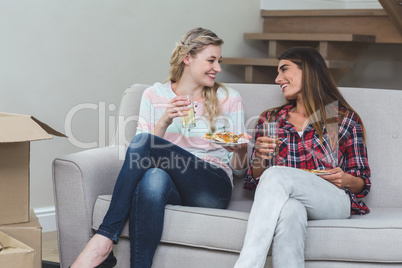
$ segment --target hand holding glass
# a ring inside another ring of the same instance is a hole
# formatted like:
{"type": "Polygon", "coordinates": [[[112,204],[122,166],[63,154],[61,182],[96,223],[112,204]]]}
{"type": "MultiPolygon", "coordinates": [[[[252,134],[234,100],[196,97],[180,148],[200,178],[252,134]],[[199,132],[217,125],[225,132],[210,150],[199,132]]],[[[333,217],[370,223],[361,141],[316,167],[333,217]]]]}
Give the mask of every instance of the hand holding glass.
{"type": "Polygon", "coordinates": [[[186,106],[190,108],[190,110],[188,110],[186,115],[181,116],[182,126],[184,128],[189,128],[194,127],[196,126],[195,121],[195,117],[193,100],[193,96],[191,95],[183,95],[183,97],[186,97],[188,101],[192,102],[190,104],[190,105],[186,106]]]}
{"type": "MultiPolygon", "coordinates": [[[[274,151],[269,153],[268,155],[271,159],[275,159],[279,152],[279,127],[278,122],[265,122],[263,125],[263,136],[268,138],[270,139],[268,143],[272,144],[276,144],[275,145],[274,151]]],[[[272,166],[275,162],[276,161],[272,161],[272,166]]]]}

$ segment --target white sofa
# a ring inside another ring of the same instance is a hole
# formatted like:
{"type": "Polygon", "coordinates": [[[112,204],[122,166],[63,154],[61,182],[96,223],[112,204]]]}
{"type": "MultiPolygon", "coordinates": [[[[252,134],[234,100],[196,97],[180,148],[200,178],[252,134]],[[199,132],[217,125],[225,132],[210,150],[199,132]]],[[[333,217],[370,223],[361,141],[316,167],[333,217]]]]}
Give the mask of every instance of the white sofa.
{"type": "MultiPolygon", "coordinates": [[[[308,237],[305,251],[306,267],[402,267],[402,175],[399,169],[402,164],[402,124],[401,115],[402,91],[364,88],[339,88],[345,97],[361,116],[366,126],[369,161],[372,171],[372,191],[364,200],[372,210],[369,214],[362,216],[354,216],[347,220],[330,220],[308,221],[308,237]]],[[[135,134],[136,118],[142,92],[147,86],[137,84],[126,90],[123,96],[119,113],[119,130],[114,146],[89,150],[55,159],[53,165],[53,172],[59,248],[62,267],[68,267],[74,260],[100,224],[109,205],[110,196],[124,156],[124,143],[130,141],[135,134]]],[[[233,267],[243,242],[249,212],[253,198],[253,193],[242,189],[242,178],[235,178],[235,189],[228,210],[199,208],[167,205],[163,236],[155,255],[153,267],[173,267],[212,268],[233,267]]],[[[241,92],[245,103],[246,127],[252,132],[254,122],[260,113],[267,108],[277,106],[284,102],[281,91],[277,85],[233,84],[225,84],[241,92]]],[[[118,260],[117,267],[129,268],[129,251],[128,228],[126,228],[118,245],[113,248],[118,260]]],[[[266,267],[271,267],[269,256],[266,267]]]]}

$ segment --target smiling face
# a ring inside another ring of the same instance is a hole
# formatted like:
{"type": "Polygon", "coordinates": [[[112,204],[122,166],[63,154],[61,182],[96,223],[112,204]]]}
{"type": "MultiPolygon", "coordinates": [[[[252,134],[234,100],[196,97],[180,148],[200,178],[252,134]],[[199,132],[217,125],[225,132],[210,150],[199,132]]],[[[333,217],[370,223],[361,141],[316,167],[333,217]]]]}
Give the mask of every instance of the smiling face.
{"type": "Polygon", "coordinates": [[[221,72],[220,61],[221,63],[221,47],[214,45],[208,45],[194,57],[189,55],[188,56],[185,62],[189,70],[191,76],[195,83],[201,86],[205,86],[212,87],[215,82],[215,78],[217,73],[221,72]]]}
{"type": "Polygon", "coordinates": [[[291,61],[287,60],[280,60],[278,67],[278,75],[274,81],[281,86],[284,96],[288,100],[292,100],[297,99],[302,97],[301,93],[302,89],[302,70],[296,64],[291,61]]]}

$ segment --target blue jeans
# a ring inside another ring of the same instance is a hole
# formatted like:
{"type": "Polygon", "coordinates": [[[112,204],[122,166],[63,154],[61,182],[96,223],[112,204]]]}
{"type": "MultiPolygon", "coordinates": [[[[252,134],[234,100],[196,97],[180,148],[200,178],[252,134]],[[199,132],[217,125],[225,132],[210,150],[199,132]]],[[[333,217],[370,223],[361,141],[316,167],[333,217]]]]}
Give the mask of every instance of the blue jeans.
{"type": "Polygon", "coordinates": [[[129,217],[129,225],[131,249],[131,266],[136,268],[151,267],[154,253],[161,239],[165,206],[169,204],[215,208],[226,208],[230,200],[232,192],[232,186],[227,173],[220,168],[202,160],[182,148],[154,135],[148,134],[138,134],[133,139],[127,151],[124,163],[116,182],[110,206],[97,233],[112,239],[117,244],[124,225],[129,217]]]}

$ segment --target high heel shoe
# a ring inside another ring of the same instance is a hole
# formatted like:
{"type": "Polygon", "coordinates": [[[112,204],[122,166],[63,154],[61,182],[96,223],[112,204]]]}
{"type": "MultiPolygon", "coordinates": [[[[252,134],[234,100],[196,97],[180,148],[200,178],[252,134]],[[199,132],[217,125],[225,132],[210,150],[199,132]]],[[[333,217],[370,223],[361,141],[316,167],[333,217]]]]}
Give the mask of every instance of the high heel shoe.
{"type": "Polygon", "coordinates": [[[95,267],[93,268],[110,268],[114,267],[117,263],[117,260],[113,253],[113,251],[111,251],[108,256],[102,263],[95,267]]]}
{"type": "MultiPolygon", "coordinates": [[[[117,264],[117,260],[113,253],[113,251],[111,251],[108,256],[102,263],[95,267],[93,268],[112,268],[117,264]]],[[[68,267],[71,268],[71,266],[68,267]]]]}

